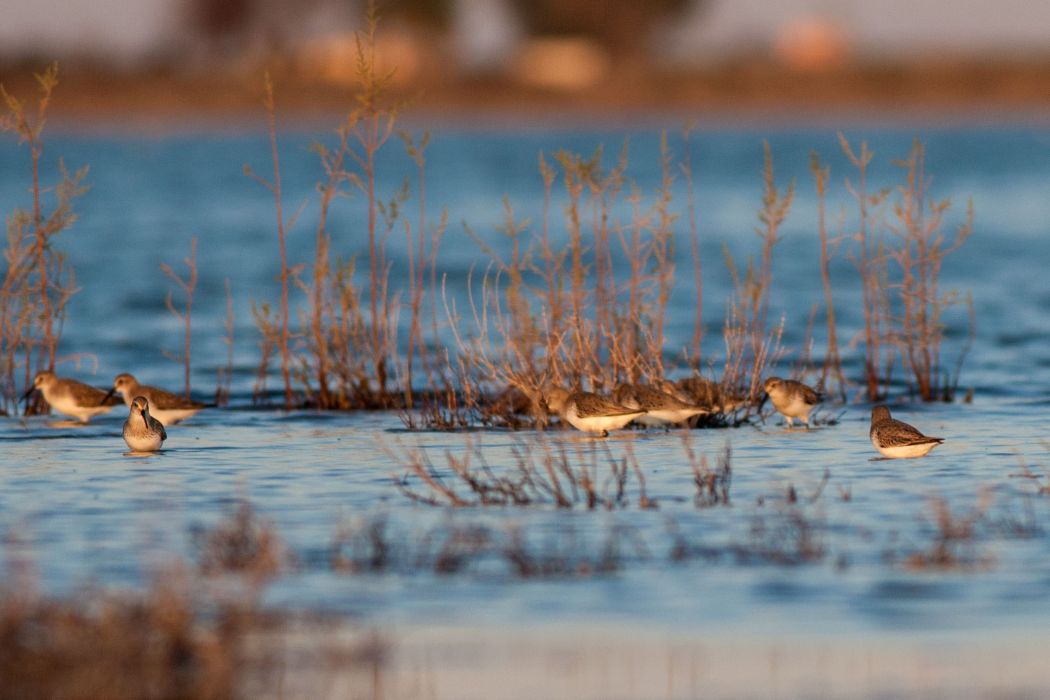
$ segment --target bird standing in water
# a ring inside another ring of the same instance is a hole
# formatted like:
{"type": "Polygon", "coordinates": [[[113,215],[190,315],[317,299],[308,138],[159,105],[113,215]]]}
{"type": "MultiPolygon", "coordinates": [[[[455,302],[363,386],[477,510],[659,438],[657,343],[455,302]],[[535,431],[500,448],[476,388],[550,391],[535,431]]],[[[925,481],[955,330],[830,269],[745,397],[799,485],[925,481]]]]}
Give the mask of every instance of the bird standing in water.
{"type": "Polygon", "coordinates": [[[151,452],[159,450],[167,436],[164,426],[155,418],[150,415],[148,402],[146,398],[138,396],[131,403],[128,418],[123,425],[123,437],[129,448],[134,452],[151,452]]]}
{"type": "Polygon", "coordinates": [[[545,393],[544,400],[549,410],[556,414],[579,430],[603,437],[608,436],[608,431],[622,428],[632,420],[646,414],[646,411],[628,408],[618,404],[612,400],[594,393],[580,391],[571,393],[562,388],[556,388],[545,393]]]}
{"type": "Polygon", "coordinates": [[[888,407],[881,405],[872,408],[869,436],[873,445],[886,458],[912,458],[924,456],[934,448],[944,442],[942,438],[926,436],[914,427],[904,422],[892,418],[888,407]]]}
{"type": "Polygon", "coordinates": [[[107,398],[117,393],[121,394],[126,405],[131,406],[133,399],[140,396],[146,398],[149,403],[153,416],[166,426],[171,425],[192,416],[209,405],[186,398],[156,387],[140,384],[132,374],[122,373],[117,376],[107,398]]]}
{"type": "Polygon", "coordinates": [[[808,386],[798,381],[776,377],[770,377],[764,382],[763,389],[768,395],[777,411],[783,415],[789,427],[793,425],[793,418],[800,418],[809,428],[809,415],[812,410],[821,400],[821,396],[814,390],[808,386]]]}
{"type": "Polygon", "coordinates": [[[46,402],[57,412],[74,418],[81,423],[87,423],[93,416],[109,412],[119,402],[110,398],[105,391],[73,379],[57,377],[52,371],[40,371],[35,375],[33,383],[21,398],[25,400],[36,390],[40,390],[46,402]]]}

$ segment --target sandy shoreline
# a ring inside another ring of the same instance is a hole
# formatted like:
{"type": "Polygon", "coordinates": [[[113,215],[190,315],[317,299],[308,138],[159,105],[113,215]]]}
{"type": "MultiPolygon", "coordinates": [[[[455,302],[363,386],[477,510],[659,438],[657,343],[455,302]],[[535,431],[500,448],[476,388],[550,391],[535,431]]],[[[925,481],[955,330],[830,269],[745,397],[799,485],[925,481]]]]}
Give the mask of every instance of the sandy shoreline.
{"type": "Polygon", "coordinates": [[[546,699],[815,697],[864,698],[907,696],[969,698],[1000,697],[1045,697],[1050,690],[1050,674],[1044,654],[1050,635],[1038,633],[996,634],[981,637],[895,633],[880,633],[869,639],[858,637],[724,634],[716,630],[693,634],[613,625],[593,627],[553,625],[512,631],[453,626],[423,626],[378,633],[385,646],[381,662],[369,670],[351,665],[303,678],[289,677],[286,687],[313,697],[363,697],[486,700],[546,699]]]}

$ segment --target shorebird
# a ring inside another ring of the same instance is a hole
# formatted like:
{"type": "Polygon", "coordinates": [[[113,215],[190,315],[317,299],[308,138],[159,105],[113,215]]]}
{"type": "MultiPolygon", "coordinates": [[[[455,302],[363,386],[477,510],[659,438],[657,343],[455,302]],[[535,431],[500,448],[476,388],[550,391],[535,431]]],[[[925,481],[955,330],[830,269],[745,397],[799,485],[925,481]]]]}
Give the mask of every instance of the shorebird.
{"type": "Polygon", "coordinates": [[[595,434],[601,437],[607,437],[608,431],[622,428],[632,420],[645,415],[645,411],[625,407],[607,398],[593,393],[580,391],[571,393],[562,388],[556,388],[544,394],[544,400],[549,410],[562,418],[581,431],[595,434]]]}
{"type": "Polygon", "coordinates": [[[45,400],[55,411],[74,418],[82,423],[87,423],[93,416],[108,412],[120,402],[109,398],[105,391],[69,378],[60,378],[50,371],[40,371],[35,375],[33,383],[21,398],[26,399],[36,390],[41,390],[45,400]]]}
{"type": "Polygon", "coordinates": [[[821,401],[820,395],[810,387],[798,381],[776,377],[768,377],[762,387],[771,400],[777,411],[783,415],[789,427],[793,425],[793,418],[800,418],[809,428],[809,415],[814,406],[821,401]]]}
{"type": "Polygon", "coordinates": [[[941,438],[925,436],[914,427],[906,423],[892,418],[888,407],[881,405],[873,407],[871,416],[870,439],[875,448],[886,458],[913,458],[923,456],[945,441],[941,438]]]}
{"type": "Polygon", "coordinates": [[[167,436],[163,424],[157,419],[150,415],[148,400],[142,396],[137,396],[131,401],[129,415],[124,424],[122,435],[129,448],[134,452],[151,452],[159,450],[167,436]]]}
{"type": "Polygon", "coordinates": [[[115,378],[113,386],[107,397],[117,393],[121,394],[126,405],[131,406],[135,397],[141,396],[147,399],[153,416],[165,426],[174,424],[192,416],[209,405],[191,400],[159,388],[139,384],[133,375],[126,373],[122,373],[115,378]]]}
{"type": "Polygon", "coordinates": [[[691,405],[706,408],[711,413],[728,413],[740,407],[744,402],[741,398],[727,394],[719,384],[699,376],[691,376],[675,381],[664,380],[658,385],[662,390],[691,405]]]}
{"type": "Polygon", "coordinates": [[[656,427],[682,423],[694,416],[711,412],[708,409],[690,404],[670,394],[648,385],[623,383],[617,386],[613,394],[613,400],[625,408],[645,411],[645,414],[635,419],[640,424],[656,427]]]}

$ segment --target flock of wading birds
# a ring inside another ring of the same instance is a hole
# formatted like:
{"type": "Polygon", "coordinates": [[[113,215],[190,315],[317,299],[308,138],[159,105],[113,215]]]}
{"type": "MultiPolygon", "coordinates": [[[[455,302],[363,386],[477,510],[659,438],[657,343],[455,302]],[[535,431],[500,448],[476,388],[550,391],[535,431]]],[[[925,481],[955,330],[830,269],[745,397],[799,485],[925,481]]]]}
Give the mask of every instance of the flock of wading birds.
{"type": "MultiPolygon", "coordinates": [[[[555,388],[544,391],[543,399],[548,410],[581,431],[602,437],[633,422],[648,426],[669,426],[685,423],[695,416],[732,410],[735,406],[722,399],[718,386],[700,377],[692,377],[674,382],[666,381],[657,386],[637,384],[619,384],[612,396],[555,388]]],[[[36,390],[40,390],[47,403],[56,411],[86,423],[95,415],[107,412],[119,403],[114,394],[120,393],[130,410],[123,427],[123,438],[133,453],[158,451],[167,437],[165,427],[187,418],[210,406],[158,388],[140,384],[128,373],[118,375],[108,392],[69,378],[61,378],[49,371],[40,371],[22,399],[26,399],[36,390]]],[[[869,436],[874,447],[886,458],[910,458],[923,456],[945,440],[924,435],[913,426],[892,418],[886,405],[877,405],[872,410],[869,436]]],[[[766,395],[791,428],[796,417],[809,428],[809,414],[822,399],[817,391],[795,380],[770,377],[762,385],[766,395]]]]}

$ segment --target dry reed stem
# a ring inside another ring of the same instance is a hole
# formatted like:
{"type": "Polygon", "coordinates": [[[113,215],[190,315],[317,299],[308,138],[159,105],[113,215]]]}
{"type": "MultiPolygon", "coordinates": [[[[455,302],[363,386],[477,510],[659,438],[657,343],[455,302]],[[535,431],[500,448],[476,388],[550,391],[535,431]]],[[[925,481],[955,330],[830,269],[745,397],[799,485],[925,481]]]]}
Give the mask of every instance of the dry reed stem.
{"type": "Polygon", "coordinates": [[[692,259],[695,290],[695,308],[694,327],[689,365],[695,370],[699,370],[702,362],[702,354],[701,349],[704,332],[703,321],[703,283],[695,192],[693,176],[691,144],[689,138],[694,126],[687,126],[683,131],[683,157],[680,169],[685,179],[687,194],[687,208],[690,237],[690,248],[692,259]]]}
{"type": "Polygon", "coordinates": [[[829,242],[826,218],[826,205],[827,183],[830,176],[830,167],[823,166],[814,152],[811,156],[810,169],[814,177],[818,206],[818,220],[817,225],[820,242],[820,268],[825,304],[825,314],[827,329],[827,345],[818,386],[820,390],[835,394],[844,402],[846,398],[846,380],[844,376],[838,342],[835,308],[833,298],[830,270],[830,261],[842,239],[836,239],[829,242]],[[833,393],[828,384],[832,382],[835,389],[833,393]]]}
{"type": "Polygon", "coordinates": [[[234,367],[234,341],[235,321],[232,292],[229,277],[224,279],[224,287],[226,302],[226,313],[224,323],[224,331],[223,342],[227,350],[227,361],[225,367],[219,367],[216,387],[215,402],[217,406],[228,406],[230,396],[234,367]]]}
{"type": "Polygon", "coordinates": [[[184,279],[178,276],[168,264],[162,262],[159,267],[183,292],[185,299],[185,311],[180,311],[174,306],[172,292],[169,290],[165,298],[165,305],[169,312],[184,325],[183,351],[181,356],[165,352],[166,357],[182,364],[184,368],[184,395],[189,400],[191,393],[190,379],[191,375],[191,327],[193,300],[198,279],[197,262],[197,239],[195,235],[191,240],[191,255],[183,260],[187,268],[187,277],[184,279]]]}
{"type": "Polygon", "coordinates": [[[892,354],[884,354],[889,312],[889,302],[887,296],[888,279],[886,254],[880,229],[882,217],[881,210],[887,198],[886,190],[869,195],[867,184],[867,172],[874,155],[865,141],[861,142],[859,151],[855,151],[841,132],[839,138],[841,148],[857,172],[857,183],[846,179],[846,188],[857,204],[857,228],[852,237],[856,244],[856,252],[849,254],[861,277],[864,318],[863,340],[864,348],[864,380],[867,399],[872,402],[881,398],[889,384],[894,359],[892,354]]]}
{"type": "Polygon", "coordinates": [[[722,383],[734,393],[742,392],[751,399],[758,396],[767,367],[777,360],[782,352],[780,346],[785,318],[773,330],[768,327],[768,310],[773,278],[773,252],[780,239],[780,229],[790,209],[794,196],[794,182],[781,191],[776,185],[772,154],[768,143],[764,143],[763,190],[763,202],[758,214],[760,225],[754,230],[761,242],[761,253],[758,264],[749,258],[745,273],[741,274],[728,249],[724,248],[725,262],[735,290],[729,301],[723,328],[723,336],[726,350],[722,383]]]}
{"type": "MultiPolygon", "coordinates": [[[[278,243],[280,292],[277,319],[270,319],[267,306],[263,304],[262,313],[254,313],[261,332],[273,336],[261,342],[273,347],[280,356],[285,408],[292,408],[294,404],[294,394],[291,381],[291,341],[289,299],[290,284],[297,275],[297,269],[289,266],[287,254],[287,232],[292,228],[305,203],[286,220],[283,213],[282,186],[277,138],[276,111],[273,82],[268,71],[264,78],[264,93],[263,104],[266,111],[271,160],[273,169],[272,180],[268,180],[259,175],[249,166],[245,165],[244,172],[271,192],[274,201],[278,243]]],[[[260,367],[260,376],[264,376],[268,362],[264,352],[264,361],[260,367]]]]}

